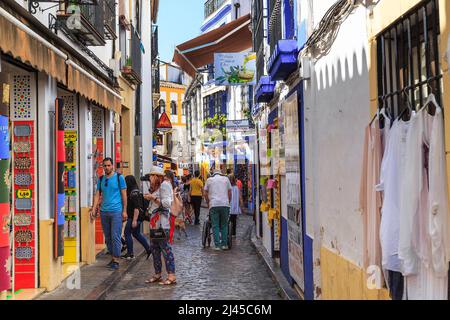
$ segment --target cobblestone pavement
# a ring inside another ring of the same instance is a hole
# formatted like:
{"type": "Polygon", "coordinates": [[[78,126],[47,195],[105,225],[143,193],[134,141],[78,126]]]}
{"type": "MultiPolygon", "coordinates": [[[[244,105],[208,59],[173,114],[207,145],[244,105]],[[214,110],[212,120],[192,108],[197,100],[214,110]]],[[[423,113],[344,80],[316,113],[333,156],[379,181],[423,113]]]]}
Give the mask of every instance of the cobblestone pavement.
{"type": "MultiPolygon", "coordinates": [[[[143,258],[124,277],[106,297],[107,300],[127,299],[144,300],[217,300],[221,299],[230,300],[250,299],[255,300],[279,300],[278,288],[272,279],[263,261],[257,254],[250,240],[251,229],[253,222],[251,216],[243,215],[238,218],[238,234],[233,243],[233,248],[229,251],[215,251],[210,248],[203,249],[201,245],[201,226],[187,226],[188,238],[183,235],[178,240],[175,235],[175,242],[173,246],[177,273],[177,284],[173,286],[162,286],[158,284],[145,284],[145,280],[153,275],[153,263],[151,258],[147,261],[143,258]]],[[[207,209],[202,209],[202,222],[206,217],[207,209]]]]}

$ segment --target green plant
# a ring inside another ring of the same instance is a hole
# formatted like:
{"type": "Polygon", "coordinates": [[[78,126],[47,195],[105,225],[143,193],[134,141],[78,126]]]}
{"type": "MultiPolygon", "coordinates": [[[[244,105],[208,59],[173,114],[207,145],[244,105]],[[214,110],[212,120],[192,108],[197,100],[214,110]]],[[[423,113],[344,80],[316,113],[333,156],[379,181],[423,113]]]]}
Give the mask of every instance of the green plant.
{"type": "Polygon", "coordinates": [[[132,65],[132,61],[131,57],[128,57],[126,61],[126,66],[131,66],[132,65]]]}
{"type": "MultiPolygon", "coordinates": [[[[213,117],[204,119],[202,124],[203,128],[211,129],[215,129],[219,130],[224,138],[226,135],[226,125],[227,119],[226,115],[222,114],[217,114],[213,117]]],[[[212,137],[211,136],[210,141],[212,143],[215,141],[216,137],[212,137]]]]}

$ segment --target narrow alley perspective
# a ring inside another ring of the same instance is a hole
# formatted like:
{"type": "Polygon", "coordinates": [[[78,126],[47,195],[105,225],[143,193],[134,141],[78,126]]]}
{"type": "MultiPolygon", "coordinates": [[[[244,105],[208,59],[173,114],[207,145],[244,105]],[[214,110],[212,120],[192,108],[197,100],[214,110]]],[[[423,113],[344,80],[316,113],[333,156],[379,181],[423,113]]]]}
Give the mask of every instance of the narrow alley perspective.
{"type": "Polygon", "coordinates": [[[300,306],[315,306],[333,301],[377,301],[392,307],[394,301],[450,301],[450,56],[450,0],[0,0],[0,309],[21,300],[36,304],[89,303],[112,305],[148,302],[148,308],[167,306],[167,318],[268,318],[300,306]]]}

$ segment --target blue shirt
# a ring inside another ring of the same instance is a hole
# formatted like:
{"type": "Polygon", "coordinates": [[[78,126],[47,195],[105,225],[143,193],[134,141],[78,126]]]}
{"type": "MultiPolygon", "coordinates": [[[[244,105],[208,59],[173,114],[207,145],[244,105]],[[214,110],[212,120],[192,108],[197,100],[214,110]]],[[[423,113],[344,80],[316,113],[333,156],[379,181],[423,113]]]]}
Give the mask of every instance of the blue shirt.
{"type": "Polygon", "coordinates": [[[101,195],[102,197],[101,212],[116,213],[121,213],[123,210],[123,205],[122,201],[121,190],[126,189],[126,183],[124,178],[121,174],[117,179],[117,173],[114,173],[109,179],[105,176],[97,182],[97,190],[100,190],[100,180],[101,182],[101,195]],[[119,185],[119,181],[120,179],[120,188],[119,185]]]}

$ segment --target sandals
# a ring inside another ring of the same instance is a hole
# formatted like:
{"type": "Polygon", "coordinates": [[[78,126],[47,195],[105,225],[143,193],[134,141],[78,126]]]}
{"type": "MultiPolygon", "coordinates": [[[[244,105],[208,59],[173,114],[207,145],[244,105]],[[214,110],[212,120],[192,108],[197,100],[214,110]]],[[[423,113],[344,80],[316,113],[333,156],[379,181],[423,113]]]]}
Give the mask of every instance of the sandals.
{"type": "Polygon", "coordinates": [[[158,283],[161,285],[167,286],[174,285],[178,282],[177,281],[176,279],[170,280],[172,279],[167,279],[158,283]]]}
{"type": "Polygon", "coordinates": [[[160,281],[162,277],[163,276],[154,276],[150,279],[145,281],[146,284],[154,283],[160,281]]]}

